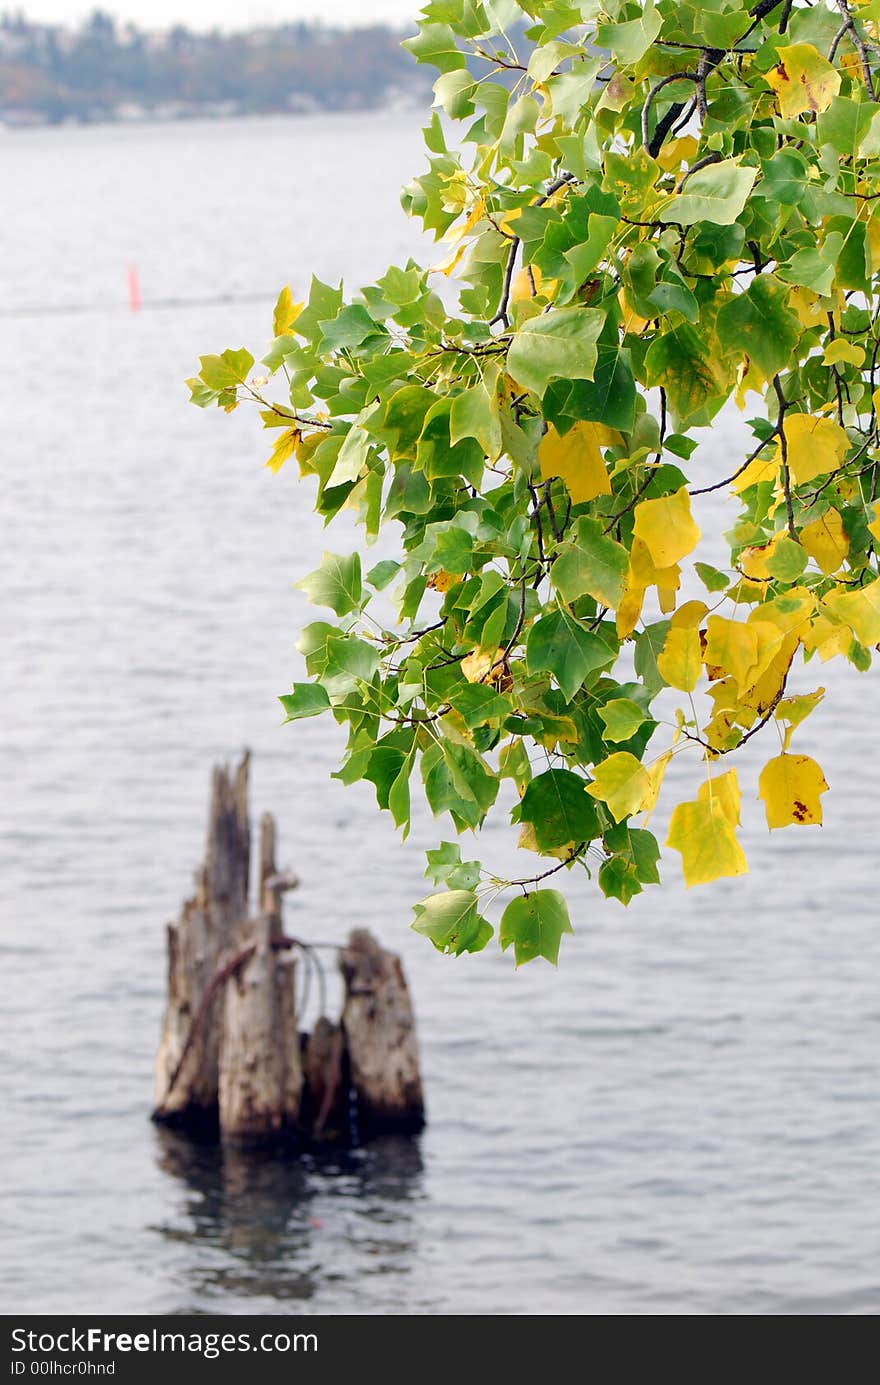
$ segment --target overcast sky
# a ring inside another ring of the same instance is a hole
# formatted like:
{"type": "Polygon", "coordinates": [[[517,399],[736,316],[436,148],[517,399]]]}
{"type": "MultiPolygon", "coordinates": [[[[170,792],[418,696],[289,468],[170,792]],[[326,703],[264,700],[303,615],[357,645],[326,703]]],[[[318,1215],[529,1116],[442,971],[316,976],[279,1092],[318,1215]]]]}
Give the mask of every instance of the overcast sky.
{"type": "MultiPolygon", "coordinates": [[[[104,0],[99,6],[122,21],[132,21],[147,29],[162,28],[181,21],[192,28],[246,28],[254,25],[320,18],[329,23],[365,23],[373,21],[386,21],[408,26],[422,6],[424,0],[254,0],[251,4],[238,0],[104,0]]],[[[21,11],[28,20],[76,24],[97,7],[94,0],[0,0],[0,10],[21,11]]]]}

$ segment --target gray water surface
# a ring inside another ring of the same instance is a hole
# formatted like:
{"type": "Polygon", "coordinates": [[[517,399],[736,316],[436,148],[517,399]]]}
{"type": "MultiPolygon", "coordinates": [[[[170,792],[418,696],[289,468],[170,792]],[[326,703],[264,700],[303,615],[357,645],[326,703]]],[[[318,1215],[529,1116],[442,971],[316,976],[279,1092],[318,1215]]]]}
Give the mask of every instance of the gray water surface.
{"type": "MultiPolygon", "coordinates": [[[[426,892],[422,852],[452,830],[419,817],[405,846],[377,813],[369,784],[346,789],[328,779],[341,738],[322,718],[282,729],[276,697],[298,673],[295,637],[310,608],[290,584],[349,535],[323,532],[292,469],[270,476],[256,417],[194,411],[181,384],[201,352],[269,340],[273,294],[289,280],[301,296],[311,270],[355,287],[420,245],[397,207],[398,187],[422,165],[417,119],[348,117],[0,134],[7,211],[0,225],[0,459],[3,463],[0,862],[2,930],[2,1312],[873,1314],[880,1305],[880,931],[877,926],[877,677],[830,666],[807,670],[802,686],[827,685],[830,696],[799,733],[798,748],[820,759],[829,782],[824,827],[768,834],[755,800],[756,769],[779,748],[773,729],[742,770],[749,877],[686,893],[672,852],[665,885],[622,909],[586,881],[567,882],[577,933],[564,941],[558,972],[539,962],[519,972],[495,948],[475,958],[443,959],[408,929],[410,903],[426,892]],[[332,942],[362,923],[403,953],[417,1004],[430,1122],[421,1141],[384,1141],[332,1163],[287,1164],[194,1145],[149,1125],[152,1066],[163,997],[165,921],[176,913],[201,852],[209,767],[251,746],[254,808],[278,814],[284,858],[303,878],[287,909],[291,931],[332,942]],[[145,302],[226,297],[231,301],[125,311],[127,263],[138,265],[145,302]]],[[[731,470],[732,422],[709,438],[699,464],[706,478],[731,470]]],[[[500,869],[511,862],[510,829],[489,830],[477,855],[500,869]]],[[[673,766],[682,789],[703,773],[697,760],[673,766]]],[[[721,517],[703,506],[706,530],[721,517]]]]}

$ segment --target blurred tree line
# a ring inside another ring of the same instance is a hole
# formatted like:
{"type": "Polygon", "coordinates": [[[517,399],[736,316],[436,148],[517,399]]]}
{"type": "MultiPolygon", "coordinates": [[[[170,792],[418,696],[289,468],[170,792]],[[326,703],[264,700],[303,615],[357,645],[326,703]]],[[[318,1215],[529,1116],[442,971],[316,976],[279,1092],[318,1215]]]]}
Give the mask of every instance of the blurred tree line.
{"type": "Polygon", "coordinates": [[[96,10],[79,29],[32,23],[16,12],[0,15],[0,114],[59,122],[67,119],[101,120],[142,111],[170,116],[209,112],[274,112],[294,110],[360,110],[378,107],[399,96],[423,96],[428,87],[422,73],[399,45],[402,35],[381,24],[346,30],[299,22],[235,33],[195,32],[180,24],[162,33],[146,32],[131,24],[120,24],[104,11],[96,10]]]}

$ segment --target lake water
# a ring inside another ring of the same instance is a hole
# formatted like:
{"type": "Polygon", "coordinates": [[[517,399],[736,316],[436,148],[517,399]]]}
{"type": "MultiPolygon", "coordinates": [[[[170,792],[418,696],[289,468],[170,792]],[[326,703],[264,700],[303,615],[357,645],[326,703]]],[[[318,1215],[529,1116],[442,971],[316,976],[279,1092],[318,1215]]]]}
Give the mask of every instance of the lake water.
{"type": "MultiPolygon", "coordinates": [[[[276,698],[297,674],[296,634],[309,609],[290,584],[347,535],[324,535],[292,470],[271,478],[254,418],[192,410],[182,384],[201,352],[268,341],[273,296],[285,281],[303,291],[309,272],[366,282],[419,243],[397,206],[398,186],[422,166],[417,117],[361,116],[0,134],[7,211],[0,226],[0,453],[3,468],[0,861],[2,930],[2,1311],[701,1314],[873,1314],[880,1306],[880,952],[876,817],[878,678],[828,666],[803,680],[834,693],[800,732],[798,748],[820,758],[830,784],[823,828],[768,835],[754,799],[754,772],[776,745],[773,728],[743,771],[750,876],[686,894],[673,853],[666,884],[623,909],[585,882],[569,883],[577,935],[564,941],[558,972],[539,962],[519,972],[495,949],[474,958],[444,959],[408,929],[410,903],[425,893],[422,850],[451,832],[420,817],[405,846],[376,812],[370,785],[347,790],[328,779],[340,738],[324,718],[281,729],[276,698]],[[334,1164],[287,1164],[189,1144],[149,1125],[152,1067],[163,998],[165,921],[176,914],[201,852],[210,764],[253,748],[253,809],[277,812],[284,858],[303,878],[287,909],[291,932],[331,941],[364,924],[401,952],[415,993],[430,1122],[420,1141],[386,1141],[334,1164]],[[147,310],[126,312],[127,264],[137,264],[147,310]]],[[[729,472],[732,431],[718,429],[705,447],[701,476],[729,472]]],[[[489,832],[481,856],[501,867],[510,856],[508,831],[489,832]]]]}

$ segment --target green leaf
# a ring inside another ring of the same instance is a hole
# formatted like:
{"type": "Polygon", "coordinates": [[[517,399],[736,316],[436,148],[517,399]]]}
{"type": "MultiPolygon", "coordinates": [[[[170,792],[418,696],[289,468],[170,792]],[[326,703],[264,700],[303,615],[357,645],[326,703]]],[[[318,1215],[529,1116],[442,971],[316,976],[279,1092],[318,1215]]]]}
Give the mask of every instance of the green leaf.
{"type": "Polygon", "coordinates": [[[609,341],[598,340],[597,359],[593,380],[562,380],[551,383],[544,396],[545,416],[557,426],[566,421],[595,421],[623,432],[631,432],[635,419],[637,393],[628,350],[621,346],[617,327],[613,326],[609,341]]]}
{"type": "Polygon", "coordinates": [[[493,927],[477,913],[478,898],[469,890],[455,889],[428,896],[413,907],[416,917],[412,925],[413,930],[427,937],[441,953],[458,956],[465,952],[477,952],[484,948],[493,935],[493,927]]]}
{"type": "Polygon", "coordinates": [[[829,233],[820,249],[810,247],[799,250],[777,268],[778,277],[788,283],[805,287],[823,296],[830,294],[834,282],[836,263],[844,244],[843,237],[838,233],[829,233]]]}
{"type": "Polygon", "coordinates": [[[629,698],[617,698],[609,701],[598,709],[598,715],[605,726],[604,741],[611,743],[617,743],[629,740],[647,719],[642,709],[629,698]]]}
{"type": "Polygon", "coordinates": [[[385,559],[374,565],[366,574],[365,580],[376,590],[382,590],[390,583],[400,570],[401,564],[395,560],[385,559]]]}
{"type": "Polygon", "coordinates": [[[567,700],[571,700],[582,686],[613,665],[618,654],[618,643],[613,628],[604,622],[595,630],[588,630],[568,613],[558,610],[544,615],[532,626],[527,639],[526,655],[529,672],[534,673],[545,671],[553,675],[567,700]]]}
{"type": "Polygon", "coordinates": [[[518,821],[532,825],[538,847],[543,851],[551,851],[559,847],[593,841],[601,831],[595,803],[586,792],[586,781],[569,770],[551,769],[537,776],[530,782],[516,811],[518,821]]]}
{"type": "Polygon", "coordinates": [[[509,698],[500,694],[486,684],[466,683],[450,691],[449,696],[450,703],[461,716],[467,728],[472,729],[492,722],[499,723],[512,713],[513,708],[509,698]]]}
{"type": "Polygon", "coordinates": [[[711,416],[725,400],[733,374],[710,341],[689,324],[683,323],[655,338],[645,356],[645,370],[647,382],[652,385],[663,385],[672,408],[682,427],[698,419],[702,422],[706,411],[711,416]]]}
{"type": "Polygon", "coordinates": [[[785,206],[794,206],[801,202],[808,183],[808,165],[806,160],[797,150],[785,149],[777,152],[773,157],[762,164],[762,179],[757,189],[762,197],[775,204],[785,206]]]}
{"type": "Polygon", "coordinates": [[[698,561],[694,565],[697,576],[709,592],[713,593],[726,590],[730,583],[729,575],[706,563],[698,561]]]}
{"type": "Polygon", "coordinates": [[[643,57],[660,33],[663,21],[652,1],[647,0],[640,15],[632,20],[616,23],[603,23],[597,26],[595,42],[599,48],[609,50],[622,65],[635,64],[643,57]]]}
{"type": "Polygon", "coordinates": [[[631,828],[622,822],[606,833],[604,839],[606,847],[612,854],[600,867],[598,878],[599,885],[606,897],[617,899],[626,906],[636,894],[641,893],[644,884],[660,884],[660,878],[657,865],[659,858],[659,846],[653,834],[643,829],[631,828]]]}
{"type": "Polygon", "coordinates": [[[698,170],[688,179],[682,192],[678,193],[655,214],[660,221],[686,226],[705,221],[721,226],[733,224],[742,213],[758,174],[756,168],[741,165],[737,159],[730,158],[698,170]]]}
{"type": "Polygon", "coordinates": [[[526,322],[513,337],[507,356],[507,371],[518,384],[542,396],[552,379],[592,379],[597,361],[596,343],[604,322],[604,312],[591,308],[569,307],[555,310],[526,322]]]}
{"type": "Polygon", "coordinates": [[[254,365],[254,357],[245,349],[234,350],[228,349],[219,355],[207,355],[200,357],[200,377],[206,386],[215,390],[222,390],[235,387],[245,382],[249,373],[254,365]]]}
{"type": "Polygon", "coordinates": [[[312,683],[294,683],[292,693],[279,698],[286,715],[285,721],[287,722],[317,715],[330,708],[331,704],[328,694],[322,686],[312,683]]]}
{"type": "Polygon", "coordinates": [[[473,890],[479,882],[482,867],[478,861],[462,862],[460,849],[457,844],[444,841],[435,849],[426,851],[427,868],[424,874],[436,884],[446,884],[449,889],[473,890]]]}
{"type": "Polygon", "coordinates": [[[345,556],[324,552],[320,567],[295,584],[306,593],[313,604],[327,606],[333,609],[338,616],[346,615],[359,606],[362,595],[361,566],[358,553],[345,556]]]}
{"type": "Polygon", "coordinates": [[[503,951],[513,944],[516,966],[521,965],[542,956],[556,966],[562,934],[573,932],[565,899],[558,891],[551,889],[540,889],[515,899],[506,907],[500,922],[499,941],[503,951]]]}
{"type": "Polygon", "coordinates": [[[453,446],[465,438],[473,438],[479,443],[489,461],[495,461],[502,451],[502,437],[497,396],[489,392],[484,382],[480,381],[476,386],[454,397],[450,411],[450,442],[453,446]]]}
{"type": "Polygon", "coordinates": [[[717,316],[717,332],[723,348],[740,356],[747,355],[768,378],[795,362],[795,350],[803,330],[798,318],[787,307],[791,291],[770,274],[761,274],[755,278],[745,293],[735,296],[722,306],[717,316]]]}
{"type": "Polygon", "coordinates": [[[771,576],[787,584],[793,584],[800,578],[808,562],[808,555],[803,547],[789,537],[785,536],[778,540],[771,555],[766,561],[766,567],[771,576]]]}
{"type": "Polygon", "coordinates": [[[578,521],[574,538],[563,546],[551,570],[553,585],[565,601],[572,602],[585,595],[590,595],[610,608],[617,608],[622,596],[629,563],[627,550],[620,544],[604,535],[599,521],[583,516],[578,521]]]}

